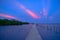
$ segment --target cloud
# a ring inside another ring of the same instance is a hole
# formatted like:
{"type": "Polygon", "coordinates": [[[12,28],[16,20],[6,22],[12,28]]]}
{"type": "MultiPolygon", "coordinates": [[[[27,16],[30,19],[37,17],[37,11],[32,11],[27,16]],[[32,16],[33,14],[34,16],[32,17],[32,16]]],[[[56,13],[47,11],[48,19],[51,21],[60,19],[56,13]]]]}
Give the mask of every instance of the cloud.
{"type": "Polygon", "coordinates": [[[5,14],[0,14],[0,16],[7,18],[16,19],[18,19],[13,16],[5,14]]]}
{"type": "Polygon", "coordinates": [[[40,16],[28,9],[24,6],[21,4],[19,4],[19,7],[25,11],[25,13],[26,11],[28,15],[29,14],[32,18],[39,19],[40,17],[40,16]]]}

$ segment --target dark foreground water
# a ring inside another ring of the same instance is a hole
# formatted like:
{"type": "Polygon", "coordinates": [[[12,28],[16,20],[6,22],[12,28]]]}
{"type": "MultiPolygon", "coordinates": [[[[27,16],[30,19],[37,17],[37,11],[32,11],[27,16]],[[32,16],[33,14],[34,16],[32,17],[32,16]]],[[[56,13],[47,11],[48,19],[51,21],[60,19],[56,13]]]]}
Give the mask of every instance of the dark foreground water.
{"type": "MultiPolygon", "coordinates": [[[[33,26],[34,25],[18,25],[16,26],[0,26],[0,40],[25,40],[28,34],[33,26]]],[[[40,35],[43,40],[60,40],[60,25],[49,25],[43,24],[45,25],[39,24],[35,24],[35,26],[37,29],[40,35]]]]}
{"type": "Polygon", "coordinates": [[[31,28],[31,26],[29,25],[21,25],[23,26],[17,25],[19,26],[4,26],[0,27],[0,40],[25,40],[25,36],[26,37],[28,33],[31,28]]]}

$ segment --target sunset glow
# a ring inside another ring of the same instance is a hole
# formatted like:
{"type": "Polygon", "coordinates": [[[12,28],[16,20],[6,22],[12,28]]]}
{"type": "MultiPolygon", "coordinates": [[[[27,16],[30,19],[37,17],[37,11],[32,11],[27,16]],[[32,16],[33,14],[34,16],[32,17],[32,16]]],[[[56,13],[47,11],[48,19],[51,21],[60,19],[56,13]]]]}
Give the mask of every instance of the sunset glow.
{"type": "Polygon", "coordinates": [[[0,16],[7,18],[16,19],[15,17],[5,14],[0,14],[0,16]]]}
{"type": "Polygon", "coordinates": [[[25,7],[21,4],[20,3],[20,8],[22,8],[26,13],[27,11],[27,15],[28,14],[32,17],[36,19],[40,18],[40,16],[39,16],[35,13],[25,7]]]}

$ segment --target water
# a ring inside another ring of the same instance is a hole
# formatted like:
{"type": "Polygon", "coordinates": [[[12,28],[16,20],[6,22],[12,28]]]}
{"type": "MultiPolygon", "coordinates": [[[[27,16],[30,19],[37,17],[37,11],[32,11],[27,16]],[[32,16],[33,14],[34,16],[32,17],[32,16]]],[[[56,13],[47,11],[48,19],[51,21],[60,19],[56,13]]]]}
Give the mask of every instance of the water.
{"type": "Polygon", "coordinates": [[[4,26],[0,27],[0,40],[25,40],[25,36],[26,37],[28,33],[31,28],[31,25],[27,26],[29,25],[21,25],[23,26],[17,25],[19,26],[4,26]]]}
{"type": "MultiPolygon", "coordinates": [[[[31,25],[29,24],[29,25],[16,25],[16,26],[0,26],[0,40],[25,40],[26,38],[28,38],[29,32],[31,31],[32,33],[33,29],[35,30],[38,30],[36,32],[34,31],[35,35],[36,33],[38,31],[39,34],[40,34],[40,36],[42,38],[42,40],[60,40],[60,25],[57,24],[52,24],[51,26],[49,23],[47,26],[46,24],[35,24],[36,29],[34,27],[33,24],[31,25]],[[33,28],[32,27],[33,27],[33,28]],[[32,30],[31,29],[32,29],[32,30]]],[[[31,36],[31,33],[30,33],[31,36]]],[[[36,36],[37,36],[38,34],[36,36]]],[[[34,36],[33,37],[34,37],[34,36]]],[[[32,38],[32,37],[31,38],[32,38]]]]}

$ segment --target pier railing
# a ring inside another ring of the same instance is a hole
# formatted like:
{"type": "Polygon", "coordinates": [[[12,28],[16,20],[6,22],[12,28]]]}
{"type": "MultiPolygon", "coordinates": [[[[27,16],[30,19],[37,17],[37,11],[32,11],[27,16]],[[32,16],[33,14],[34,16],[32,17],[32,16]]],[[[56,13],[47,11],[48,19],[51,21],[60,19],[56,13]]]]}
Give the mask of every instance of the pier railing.
{"type": "Polygon", "coordinates": [[[39,24],[35,25],[40,27],[38,28],[45,30],[43,31],[53,32],[60,33],[60,24],[39,24]]]}

